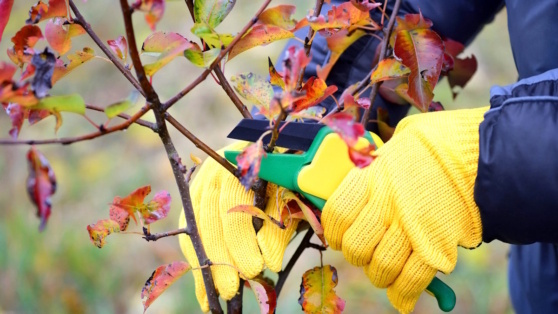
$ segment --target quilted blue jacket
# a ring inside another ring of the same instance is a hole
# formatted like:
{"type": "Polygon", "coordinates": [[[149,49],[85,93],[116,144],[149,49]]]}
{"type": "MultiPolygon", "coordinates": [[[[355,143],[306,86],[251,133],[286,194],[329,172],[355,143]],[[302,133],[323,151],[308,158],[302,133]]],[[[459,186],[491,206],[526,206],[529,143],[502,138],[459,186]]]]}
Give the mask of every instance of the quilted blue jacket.
{"type": "MultiPolygon", "coordinates": [[[[479,0],[403,0],[399,14],[414,13],[421,11],[423,15],[433,21],[435,31],[444,36],[468,45],[486,24],[491,22],[495,14],[505,6],[508,14],[508,27],[514,59],[519,75],[518,82],[509,86],[491,88],[491,106],[479,128],[480,142],[480,154],[474,196],[481,213],[483,228],[483,241],[488,242],[498,240],[512,244],[509,267],[509,287],[514,310],[519,313],[558,313],[558,66],[558,1],[479,0]]],[[[364,36],[345,51],[330,73],[326,83],[337,85],[340,93],[347,87],[363,78],[372,67],[372,60],[379,40],[364,36]]],[[[313,59],[305,74],[307,78],[316,74],[316,66],[327,63],[329,56],[325,40],[317,35],[312,50],[313,59]]],[[[395,124],[407,114],[408,107],[390,104],[379,96],[374,106],[386,108],[390,114],[390,123],[395,124]]],[[[329,100],[321,104],[329,110],[336,104],[329,100]]],[[[345,2],[341,0],[332,0],[332,5],[345,2]]],[[[371,124],[368,129],[376,132],[375,125],[371,124]]],[[[296,41],[291,41],[288,45],[301,45],[296,41]]],[[[303,30],[299,35],[302,39],[307,31],[303,30]]],[[[392,6],[394,1],[389,1],[388,7],[392,6]]],[[[322,12],[329,9],[326,5],[322,12]]]]}

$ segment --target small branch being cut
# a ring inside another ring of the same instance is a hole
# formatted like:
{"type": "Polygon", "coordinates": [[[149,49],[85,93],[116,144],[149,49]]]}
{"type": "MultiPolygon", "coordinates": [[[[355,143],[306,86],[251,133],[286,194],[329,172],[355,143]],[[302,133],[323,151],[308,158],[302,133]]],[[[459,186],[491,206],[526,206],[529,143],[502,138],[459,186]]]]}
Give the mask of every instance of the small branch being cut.
{"type": "MultiPolygon", "coordinates": [[[[304,46],[305,52],[307,57],[309,57],[311,50],[312,45],[314,36],[314,30],[310,27],[307,35],[304,42],[304,46]]],[[[316,0],[316,4],[314,10],[314,17],[318,17],[320,14],[324,1],[325,0],[316,0]]],[[[304,67],[299,75],[296,87],[296,90],[300,90],[302,87],[302,83],[306,67],[304,67]]]]}
{"type": "Polygon", "coordinates": [[[258,20],[259,15],[266,9],[269,4],[270,4],[271,0],[266,0],[258,10],[252,19],[248,22],[227,47],[220,52],[220,53],[210,66],[193,82],[181,91],[176,95],[170,99],[163,105],[162,110],[166,111],[173,105],[181,99],[206,78],[227,54],[245,34],[258,20]]]}
{"type": "MultiPolygon", "coordinates": [[[[386,56],[389,43],[389,39],[393,30],[397,14],[400,8],[401,0],[396,0],[394,6],[393,10],[390,17],[387,28],[384,31],[384,37],[381,43],[381,48],[378,63],[383,60],[386,56]]],[[[372,89],[370,95],[370,107],[365,110],[360,123],[365,126],[366,126],[370,115],[370,111],[373,106],[375,100],[377,96],[380,84],[378,81],[377,83],[373,84],[372,89]]],[[[369,75],[365,80],[370,78],[369,75]]]]}
{"type": "Polygon", "coordinates": [[[97,45],[103,52],[107,57],[139,92],[145,97],[145,95],[139,83],[133,76],[129,70],[125,68],[122,64],[112,52],[101,40],[86,21],[76,6],[73,0],[69,0],[69,4],[71,9],[77,17],[73,21],[83,27],[88,34],[97,45]]]}

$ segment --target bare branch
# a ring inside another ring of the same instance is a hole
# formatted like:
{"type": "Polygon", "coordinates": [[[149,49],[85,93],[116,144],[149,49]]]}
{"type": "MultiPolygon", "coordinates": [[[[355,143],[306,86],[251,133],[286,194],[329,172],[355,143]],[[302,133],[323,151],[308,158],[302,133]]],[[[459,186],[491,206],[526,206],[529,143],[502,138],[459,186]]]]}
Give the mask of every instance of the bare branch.
{"type": "Polygon", "coordinates": [[[258,21],[258,17],[267,7],[272,0],[266,0],[258,10],[252,19],[248,22],[227,47],[220,52],[220,53],[210,66],[193,82],[181,91],[176,95],[170,99],[163,105],[162,110],[166,111],[173,105],[181,99],[206,78],[227,54],[236,44],[253,25],[258,21]]]}
{"type": "Polygon", "coordinates": [[[296,250],[291,257],[284,270],[283,270],[278,273],[279,277],[275,286],[275,291],[278,298],[286,280],[295,264],[306,248],[310,247],[310,240],[314,233],[313,229],[309,228],[303,239],[296,250]]]}
{"type": "MultiPolygon", "coordinates": [[[[384,31],[384,37],[381,43],[381,48],[378,63],[383,60],[386,56],[389,43],[389,39],[393,30],[397,14],[400,8],[401,0],[396,0],[394,6],[393,10],[390,17],[387,28],[384,31]]],[[[370,95],[370,107],[366,109],[362,117],[360,123],[366,126],[370,115],[370,111],[373,106],[375,99],[377,96],[380,84],[379,82],[372,85],[372,89],[370,95]]],[[[369,79],[371,76],[366,76],[368,77],[364,79],[369,79]]]]}
{"type": "Polygon", "coordinates": [[[125,68],[112,52],[101,40],[86,21],[74,3],[73,0],[69,0],[69,4],[76,17],[73,21],[83,27],[88,34],[107,57],[118,69],[139,92],[145,97],[145,94],[137,80],[133,76],[129,70],[125,68]]]}
{"type": "MultiPolygon", "coordinates": [[[[139,119],[134,122],[134,123],[148,128],[152,130],[156,131],[156,125],[152,123],[145,120],[139,119]]],[[[101,108],[93,105],[86,105],[86,108],[95,111],[101,112],[105,112],[105,108],[101,108]]],[[[126,120],[130,119],[131,116],[127,114],[122,113],[117,115],[118,117],[126,120]]]]}
{"type": "Polygon", "coordinates": [[[159,233],[151,234],[144,226],[143,230],[144,234],[143,238],[147,241],[156,241],[162,238],[173,236],[176,236],[180,234],[189,234],[187,228],[183,228],[171,231],[159,233]]]}
{"type": "MultiPolygon", "coordinates": [[[[310,27],[307,35],[304,42],[304,46],[305,52],[307,57],[309,57],[313,40],[312,40],[314,36],[314,30],[310,27]]],[[[316,0],[316,4],[314,10],[314,17],[318,17],[320,14],[324,1],[325,0],[316,0]]],[[[304,67],[301,71],[300,75],[299,75],[296,87],[297,90],[300,90],[302,87],[302,83],[304,74],[306,67],[304,67]]]]}
{"type": "Polygon", "coordinates": [[[240,112],[244,118],[252,119],[252,116],[246,106],[242,102],[232,88],[223,73],[220,67],[215,67],[214,72],[219,80],[221,86],[226,93],[237,108],[240,112]]]}

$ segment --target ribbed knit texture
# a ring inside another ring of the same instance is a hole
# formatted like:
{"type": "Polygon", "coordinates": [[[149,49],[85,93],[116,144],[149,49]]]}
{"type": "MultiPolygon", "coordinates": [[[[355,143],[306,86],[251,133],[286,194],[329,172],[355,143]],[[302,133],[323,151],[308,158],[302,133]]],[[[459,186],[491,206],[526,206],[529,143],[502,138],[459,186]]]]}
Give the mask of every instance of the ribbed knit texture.
{"type": "MultiPolygon", "coordinates": [[[[235,296],[239,286],[239,276],[249,280],[259,274],[266,266],[274,272],[281,270],[284,252],[289,241],[296,229],[298,221],[294,222],[290,227],[284,230],[273,224],[264,223],[257,236],[252,224],[252,216],[244,213],[226,213],[230,209],[239,205],[253,205],[254,195],[252,191],[247,192],[237,179],[215,161],[208,158],[201,167],[191,185],[190,192],[199,232],[208,258],[215,264],[228,264],[211,266],[212,273],[216,288],[223,299],[228,300],[235,296]]],[[[265,211],[268,215],[279,218],[279,211],[277,205],[283,206],[283,202],[277,202],[277,186],[269,183],[267,193],[268,200],[265,211]]],[[[209,308],[202,275],[200,270],[194,270],[196,293],[202,311],[207,312],[209,308]]],[[[181,250],[192,267],[199,267],[195,251],[188,235],[179,235],[181,250]]],[[[240,150],[247,144],[239,142],[218,151],[222,155],[224,150],[240,150]]],[[[184,213],[181,213],[179,225],[185,227],[184,213]]]]}
{"type": "Polygon", "coordinates": [[[352,170],[325,205],[322,216],[325,236],[332,248],[341,251],[350,263],[364,267],[365,272],[373,284],[383,288],[388,287],[388,296],[395,308],[404,313],[411,312],[418,298],[438,270],[448,274],[454,269],[457,259],[457,246],[475,249],[482,241],[482,229],[479,211],[474,201],[473,193],[478,161],[478,127],[487,108],[449,111],[415,115],[402,120],[391,140],[377,151],[375,160],[368,168],[352,170]]]}

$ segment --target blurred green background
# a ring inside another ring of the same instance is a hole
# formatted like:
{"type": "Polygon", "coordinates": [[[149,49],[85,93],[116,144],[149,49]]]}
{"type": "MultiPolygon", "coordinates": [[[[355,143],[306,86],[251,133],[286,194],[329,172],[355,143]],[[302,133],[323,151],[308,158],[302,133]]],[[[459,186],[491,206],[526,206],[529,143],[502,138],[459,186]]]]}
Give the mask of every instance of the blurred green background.
{"type": "MultiPolygon", "coordinates": [[[[142,285],[158,265],[182,259],[176,238],[167,238],[154,243],[147,243],[137,235],[113,235],[108,238],[108,244],[101,250],[90,243],[86,229],[87,225],[108,217],[108,204],[116,195],[125,196],[139,186],[150,184],[155,192],[164,189],[170,191],[174,200],[169,218],[152,226],[155,232],[174,229],[181,207],[169,163],[157,135],[135,124],[127,131],[68,146],[53,145],[39,147],[50,161],[58,179],[58,190],[53,198],[53,211],[45,232],[39,233],[35,209],[28,199],[25,187],[27,171],[25,146],[0,146],[0,313],[142,313],[140,296],[142,285]]],[[[506,267],[507,245],[492,243],[471,251],[460,249],[459,262],[455,271],[449,276],[440,276],[457,292],[458,302],[454,313],[506,313],[511,311],[507,290],[506,267]]],[[[453,101],[446,80],[437,86],[436,97],[448,109],[488,105],[489,86],[513,83],[517,77],[508,41],[505,12],[501,12],[492,24],[486,27],[465,53],[475,53],[479,63],[479,69],[464,91],[453,101]]],[[[210,77],[172,109],[172,114],[201,139],[215,149],[227,144],[226,133],[241,119],[239,114],[218,85],[210,77]]],[[[87,63],[58,83],[52,91],[53,95],[80,93],[87,103],[103,107],[126,97],[133,88],[114,67],[100,58],[87,63]]],[[[361,270],[344,262],[341,253],[329,251],[324,256],[324,263],[335,265],[339,273],[338,294],[347,301],[345,313],[393,313],[383,290],[372,288],[361,270]]],[[[103,42],[124,34],[120,11],[116,1],[110,0],[75,1],[103,42]]],[[[193,277],[188,273],[151,306],[149,313],[200,313],[193,291],[193,277]]],[[[168,99],[194,79],[202,71],[180,58],[154,76],[154,85],[163,100],[168,99]]],[[[82,118],[71,114],[64,114],[64,126],[54,135],[54,118],[48,118],[34,126],[24,125],[19,139],[32,139],[73,136],[93,132],[93,127],[82,118]]],[[[249,71],[266,75],[268,55],[274,61],[286,42],[282,41],[248,51],[227,64],[226,76],[249,71]]],[[[319,253],[309,249],[293,270],[280,298],[277,313],[300,313],[298,302],[300,277],[304,271],[320,264],[319,253]]],[[[192,24],[184,1],[168,1],[163,21],[157,26],[158,30],[178,32],[194,40],[189,30],[192,24]]],[[[231,14],[217,30],[236,33],[259,7],[261,1],[239,1],[231,14]]],[[[17,0],[0,46],[0,52],[11,46],[10,38],[24,24],[29,8],[36,0],[17,0]]],[[[191,165],[188,154],[206,157],[178,133],[171,130],[177,147],[186,165],[191,165]]],[[[424,294],[416,308],[417,314],[438,312],[434,299],[424,294]]],[[[140,14],[134,14],[139,44],[151,33],[140,14]]],[[[313,1],[275,1],[271,4],[290,3],[299,5],[295,18],[303,18],[313,1]]],[[[73,51],[89,45],[101,56],[100,51],[86,35],[73,40],[73,51]]],[[[245,297],[245,313],[258,313],[257,305],[251,293],[246,292],[245,297]]],[[[0,135],[7,139],[11,123],[5,114],[0,114],[0,135]]],[[[88,112],[89,116],[99,123],[104,121],[104,114],[88,112]]],[[[297,236],[285,255],[289,257],[302,237],[297,236]]],[[[4,54],[0,60],[9,61],[4,54]]]]}

